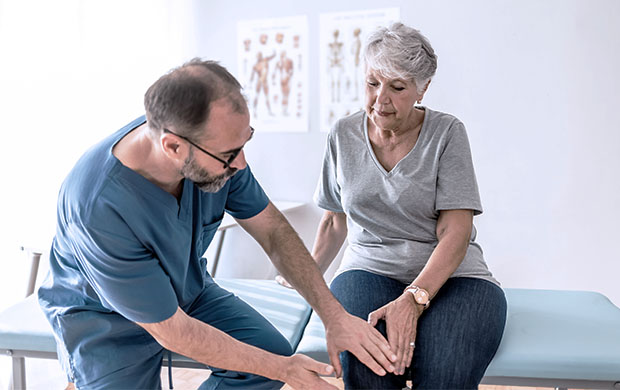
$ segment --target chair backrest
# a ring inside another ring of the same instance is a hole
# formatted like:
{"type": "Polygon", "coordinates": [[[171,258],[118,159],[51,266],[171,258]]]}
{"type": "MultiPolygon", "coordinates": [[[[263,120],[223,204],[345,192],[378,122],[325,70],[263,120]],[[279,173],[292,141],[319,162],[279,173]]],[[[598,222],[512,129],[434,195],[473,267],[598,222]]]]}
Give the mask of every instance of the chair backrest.
{"type": "Polygon", "coordinates": [[[27,287],[26,292],[26,297],[27,297],[33,294],[35,289],[37,276],[39,268],[42,252],[22,246],[20,249],[26,253],[30,260],[30,269],[27,287]]]}

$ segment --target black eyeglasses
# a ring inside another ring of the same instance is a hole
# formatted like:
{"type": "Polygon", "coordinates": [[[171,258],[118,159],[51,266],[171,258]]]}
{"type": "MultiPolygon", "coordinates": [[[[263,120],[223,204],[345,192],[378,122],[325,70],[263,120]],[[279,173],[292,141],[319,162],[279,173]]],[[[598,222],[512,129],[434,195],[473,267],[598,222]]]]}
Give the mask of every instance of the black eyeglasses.
{"type": "MultiPolygon", "coordinates": [[[[226,161],[209,152],[198,145],[186,137],[175,133],[163,127],[164,132],[172,134],[178,137],[183,139],[199,150],[211,157],[224,164],[224,169],[227,169],[233,162],[243,149],[242,147],[231,152],[230,156],[226,161]]],[[[252,138],[254,133],[254,128],[250,126],[251,134],[248,140],[252,138]]]]}

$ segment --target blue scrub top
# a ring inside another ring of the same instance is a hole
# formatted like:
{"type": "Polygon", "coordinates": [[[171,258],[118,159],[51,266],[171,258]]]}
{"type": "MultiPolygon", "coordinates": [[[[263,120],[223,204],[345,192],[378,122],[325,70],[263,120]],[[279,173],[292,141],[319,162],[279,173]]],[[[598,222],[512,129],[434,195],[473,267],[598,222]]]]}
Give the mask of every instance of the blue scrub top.
{"type": "Polygon", "coordinates": [[[101,345],[96,340],[105,339],[124,329],[133,329],[128,320],[149,323],[165,320],[174,314],[178,306],[186,311],[202,290],[209,277],[206,270],[206,260],[201,258],[214,236],[226,211],[235,218],[244,219],[252,217],[264,210],[269,200],[248,167],[237,172],[218,193],[201,192],[190,180],[184,180],[182,197],[179,201],[173,196],[134,171],[124,166],[112,153],[113,146],[128,133],[145,122],[144,116],[133,121],[86,152],[62,184],[58,199],[57,230],[50,253],[50,274],[39,292],[39,300],[43,309],[63,344],[59,349],[72,354],[91,342],[93,347],[101,345]]]}

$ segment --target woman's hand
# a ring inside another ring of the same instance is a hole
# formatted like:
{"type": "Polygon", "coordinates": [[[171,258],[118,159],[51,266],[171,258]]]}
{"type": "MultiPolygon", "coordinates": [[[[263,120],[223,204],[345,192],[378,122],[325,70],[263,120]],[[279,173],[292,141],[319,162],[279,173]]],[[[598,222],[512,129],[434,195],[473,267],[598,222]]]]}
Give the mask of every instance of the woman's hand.
{"type": "Polygon", "coordinates": [[[289,282],[282,276],[280,275],[276,275],[275,279],[277,283],[287,288],[293,289],[293,288],[289,282]]]}
{"type": "Polygon", "coordinates": [[[369,314],[368,321],[372,326],[376,326],[379,320],[384,319],[386,323],[387,337],[391,350],[396,354],[397,358],[394,363],[396,375],[403,375],[406,369],[410,366],[414,351],[418,318],[422,313],[423,307],[415,302],[412,294],[405,292],[397,299],[376,310],[369,314]]]}

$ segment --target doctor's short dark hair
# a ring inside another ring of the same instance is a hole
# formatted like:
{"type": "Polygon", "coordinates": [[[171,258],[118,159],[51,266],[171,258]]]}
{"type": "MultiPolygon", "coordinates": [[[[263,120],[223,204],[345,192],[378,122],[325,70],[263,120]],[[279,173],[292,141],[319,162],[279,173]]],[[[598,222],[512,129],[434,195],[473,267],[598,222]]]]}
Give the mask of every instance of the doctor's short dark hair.
{"type": "Polygon", "coordinates": [[[161,131],[165,128],[172,130],[181,135],[196,139],[200,137],[201,128],[209,117],[211,105],[214,101],[224,98],[229,98],[235,111],[242,113],[247,109],[245,102],[241,94],[241,86],[232,74],[217,62],[195,58],[174,69],[158,79],[145,93],[144,100],[147,122],[150,128],[161,131]]]}

